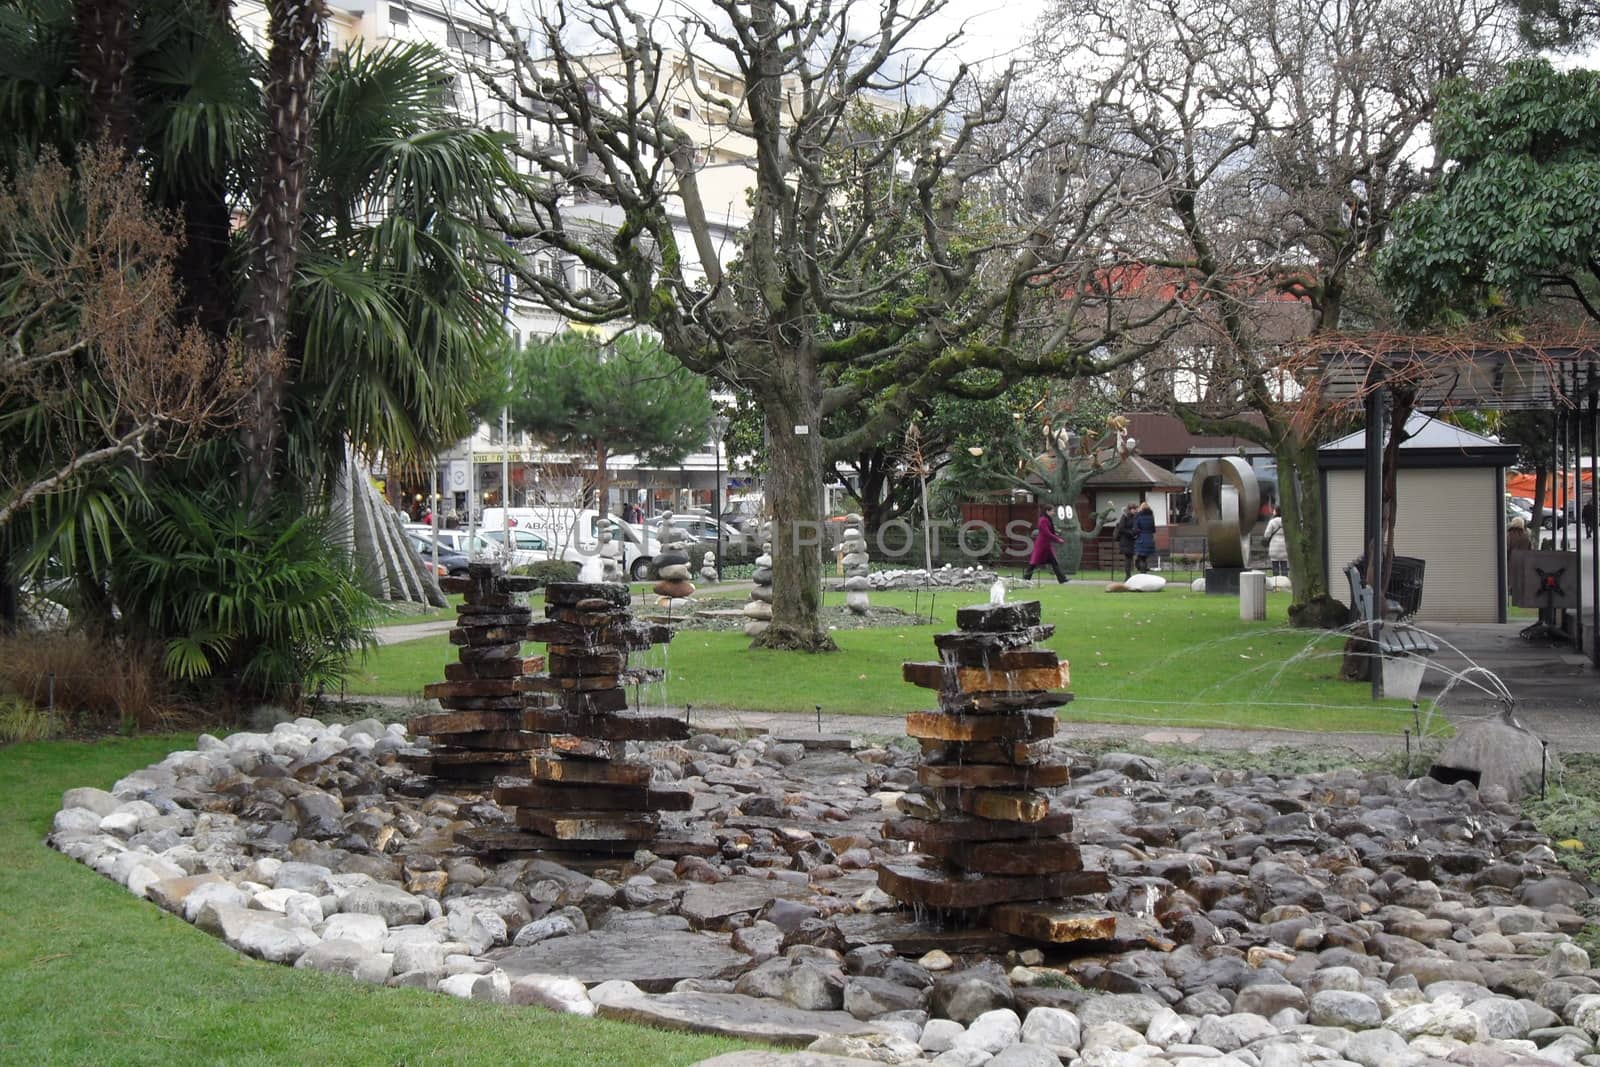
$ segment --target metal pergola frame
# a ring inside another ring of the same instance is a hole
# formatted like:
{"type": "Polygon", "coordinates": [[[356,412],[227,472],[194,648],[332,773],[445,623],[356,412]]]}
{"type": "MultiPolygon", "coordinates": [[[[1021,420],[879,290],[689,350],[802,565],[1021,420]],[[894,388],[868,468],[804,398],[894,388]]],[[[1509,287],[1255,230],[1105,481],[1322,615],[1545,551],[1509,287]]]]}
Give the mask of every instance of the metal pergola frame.
{"type": "MultiPolygon", "coordinates": [[[[1585,491],[1579,452],[1587,434],[1591,478],[1600,466],[1600,341],[1557,344],[1431,344],[1419,337],[1409,344],[1368,346],[1351,343],[1329,345],[1318,354],[1320,398],[1331,404],[1362,402],[1366,417],[1363,539],[1376,558],[1377,573],[1382,573],[1383,461],[1391,383],[1400,382],[1415,396],[1414,407],[1429,414],[1461,409],[1548,411],[1556,415],[1551,444],[1551,470],[1557,486],[1563,475],[1570,475],[1576,521],[1559,525],[1558,548],[1575,551],[1579,573],[1577,609],[1573,612],[1575,646],[1582,651],[1587,606],[1591,662],[1600,669],[1600,561],[1591,558],[1591,587],[1583,590],[1584,541],[1581,532],[1585,491]],[[1572,461],[1569,469],[1560,465],[1562,452],[1572,461]]],[[[1376,642],[1382,629],[1381,610],[1371,638],[1376,642]]],[[[1590,482],[1587,499],[1593,502],[1600,487],[1590,482]]],[[[1590,542],[1590,557],[1600,543],[1599,536],[1590,542]]]]}

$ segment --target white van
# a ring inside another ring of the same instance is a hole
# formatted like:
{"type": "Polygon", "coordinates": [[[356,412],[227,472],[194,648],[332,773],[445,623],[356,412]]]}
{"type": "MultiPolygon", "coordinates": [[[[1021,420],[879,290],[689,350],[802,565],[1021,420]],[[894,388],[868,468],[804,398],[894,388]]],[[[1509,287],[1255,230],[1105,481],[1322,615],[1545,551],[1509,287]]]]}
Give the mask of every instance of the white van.
{"type": "MultiPolygon", "coordinates": [[[[531,531],[544,541],[551,556],[580,564],[599,553],[599,515],[598,510],[567,507],[545,507],[541,508],[485,508],[483,515],[483,528],[487,535],[510,526],[513,531],[531,531]]],[[[659,543],[654,533],[621,520],[615,516],[607,516],[614,540],[623,547],[622,565],[629,578],[636,581],[645,579],[659,543]]]]}

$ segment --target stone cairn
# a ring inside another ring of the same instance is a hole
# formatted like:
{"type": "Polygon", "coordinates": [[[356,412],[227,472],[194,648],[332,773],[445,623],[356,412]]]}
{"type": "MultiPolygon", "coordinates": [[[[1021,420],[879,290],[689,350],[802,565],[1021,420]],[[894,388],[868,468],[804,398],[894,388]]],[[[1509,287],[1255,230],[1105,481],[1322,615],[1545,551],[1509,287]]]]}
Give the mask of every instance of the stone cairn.
{"type": "Polygon", "coordinates": [[[670,609],[680,606],[678,602],[692,597],[696,588],[691,579],[689,552],[694,544],[687,533],[675,523],[672,512],[664,512],[659,526],[660,548],[655,558],[658,580],[651,589],[660,599],[660,606],[670,609]]]}
{"type": "Polygon", "coordinates": [[[548,672],[524,676],[518,684],[526,695],[521,725],[542,741],[515,772],[496,779],[493,796],[499,806],[509,811],[518,831],[486,829],[464,831],[457,840],[485,851],[551,851],[583,854],[629,852],[656,838],[662,811],[689,811],[693,797],[686,791],[651,787],[651,764],[627,758],[626,742],[687,739],[688,724],[670,716],[628,712],[627,686],[661,680],[660,669],[628,667],[628,654],[671,640],[668,627],[635,620],[628,610],[629,587],[613,583],[554,582],[545,587],[546,619],[525,628],[528,639],[547,643],[548,672]]]}
{"type": "Polygon", "coordinates": [[[716,567],[715,552],[708,551],[703,554],[702,563],[699,572],[701,577],[709,584],[716,583],[719,579],[719,575],[716,567]]]}
{"type": "Polygon", "coordinates": [[[521,715],[524,699],[518,685],[525,674],[543,668],[543,657],[526,658],[521,654],[524,636],[532,615],[530,608],[517,604],[516,594],[536,589],[536,579],[505,576],[495,563],[470,563],[467,577],[443,577],[438,584],[444,592],[465,594],[449,641],[459,647],[458,662],[445,666],[445,681],[425,686],[423,696],[439,700],[444,712],[411,717],[407,727],[412,734],[433,738],[433,746],[406,756],[413,770],[443,782],[487,786],[497,775],[525,770],[528,751],[540,746],[542,738],[524,730],[521,715]]]}
{"type": "Polygon", "coordinates": [[[746,617],[744,631],[747,636],[757,637],[768,629],[772,615],[772,590],[773,574],[770,542],[763,542],[761,554],[754,560],[753,586],[743,612],[746,617]]]}
{"type": "Polygon", "coordinates": [[[623,566],[623,549],[620,543],[615,542],[609,528],[602,524],[597,537],[599,545],[598,552],[602,567],[602,580],[607,583],[625,582],[623,566]]]}
{"type": "Polygon", "coordinates": [[[1071,693],[1053,691],[1069,683],[1068,667],[1053,651],[1034,647],[1055,628],[1040,624],[1040,604],[1035,601],[958,608],[957,630],[934,637],[942,662],[907,662],[902,666],[905,681],[938,691],[939,710],[907,715],[906,733],[920,742],[923,758],[916,775],[922,791],[901,800],[907,816],[887,821],[884,838],[909,842],[916,853],[877,865],[879,888],[904,903],[1036,941],[1062,942],[1115,936],[1115,915],[1078,911],[1062,898],[1107,891],[1109,883],[1104,871],[1084,870],[1078,845],[1069,839],[1073,815],[1052,809],[1044,790],[1068,784],[1069,767],[1050,759],[1047,741],[1057,730],[1054,709],[1070,701],[1071,693]]]}
{"type": "Polygon", "coordinates": [[[845,576],[846,608],[856,615],[866,615],[869,609],[869,565],[868,546],[862,531],[863,520],[859,514],[852,513],[846,516],[846,527],[841,544],[843,552],[842,562],[845,576]]]}

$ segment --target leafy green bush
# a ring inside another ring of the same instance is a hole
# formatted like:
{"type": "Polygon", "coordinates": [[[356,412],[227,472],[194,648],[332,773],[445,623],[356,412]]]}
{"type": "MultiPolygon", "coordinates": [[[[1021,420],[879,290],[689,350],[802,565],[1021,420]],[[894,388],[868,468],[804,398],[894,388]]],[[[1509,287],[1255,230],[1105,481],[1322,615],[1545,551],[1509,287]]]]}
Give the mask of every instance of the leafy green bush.
{"type": "Polygon", "coordinates": [[[556,560],[546,560],[511,569],[510,573],[519,576],[536,578],[539,587],[555,582],[576,580],[581,566],[575,562],[556,560]]]}
{"type": "Polygon", "coordinates": [[[235,486],[219,478],[200,488],[155,482],[124,524],[129,544],[112,562],[112,587],[129,633],[161,642],[164,668],[170,677],[181,681],[217,680],[245,698],[282,699],[297,705],[304,689],[336,686],[354,652],[373,647],[382,607],[361,585],[343,545],[333,537],[321,508],[281,489],[261,501],[240,500],[235,486]]]}

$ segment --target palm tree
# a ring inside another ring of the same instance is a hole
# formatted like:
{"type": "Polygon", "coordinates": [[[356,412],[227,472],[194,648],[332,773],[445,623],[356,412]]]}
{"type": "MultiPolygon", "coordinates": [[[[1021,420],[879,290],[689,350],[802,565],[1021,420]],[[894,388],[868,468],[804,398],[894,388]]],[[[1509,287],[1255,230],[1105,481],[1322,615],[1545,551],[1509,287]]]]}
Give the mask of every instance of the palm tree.
{"type": "MultiPolygon", "coordinates": [[[[262,406],[253,456],[211,447],[192,480],[235,477],[270,454],[275,482],[314,494],[324,488],[349,444],[365,454],[419,455],[460,438],[500,349],[498,265],[509,252],[496,233],[480,224],[503,183],[514,180],[499,135],[465,125],[448,103],[452,70],[437,49],[415,44],[338,51],[311,68],[294,66],[291,81],[312,70],[312,88],[286,104],[293,116],[270,109],[264,67],[219,7],[206,0],[131,0],[137,16],[125,86],[138,117],[136,158],[147,176],[149,199],[182,220],[185,230],[177,265],[186,316],[218,336],[231,335],[285,355],[283,378],[271,386],[279,400],[262,406]],[[280,293],[281,277],[262,279],[266,235],[277,271],[288,231],[262,219],[297,206],[288,294],[280,293]],[[261,166],[283,176],[306,146],[297,171],[298,191],[276,200],[261,166]],[[256,225],[243,237],[231,225],[254,204],[256,225]],[[268,143],[292,135],[293,151],[268,143]]],[[[17,0],[0,9],[0,172],[50,146],[69,162],[88,133],[84,86],[75,73],[75,15],[71,0],[17,0]]],[[[85,558],[95,572],[116,542],[118,501],[138,489],[126,471],[107,471],[29,509],[34,557],[85,558]]],[[[311,41],[304,22],[288,39],[311,41]]]]}

